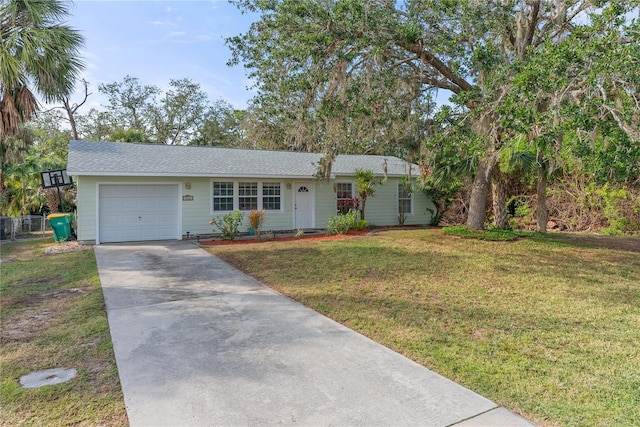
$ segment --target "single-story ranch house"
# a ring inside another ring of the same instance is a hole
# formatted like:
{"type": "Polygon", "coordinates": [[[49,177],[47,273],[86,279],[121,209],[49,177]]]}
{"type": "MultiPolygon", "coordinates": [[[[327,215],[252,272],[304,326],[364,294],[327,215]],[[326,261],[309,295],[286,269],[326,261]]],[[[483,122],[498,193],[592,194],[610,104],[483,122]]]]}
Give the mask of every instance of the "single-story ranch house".
{"type": "Polygon", "coordinates": [[[377,189],[375,196],[367,199],[365,214],[369,224],[378,226],[398,225],[400,211],[405,210],[405,224],[426,224],[430,221],[432,204],[422,191],[407,192],[400,184],[401,176],[418,175],[418,167],[393,156],[340,155],[335,159],[329,179],[316,179],[321,154],[312,153],[224,148],[82,141],[70,141],[67,172],[77,183],[77,235],[80,242],[97,243],[174,239],[179,240],[188,235],[209,234],[218,232],[209,223],[211,218],[236,210],[246,213],[242,231],[247,231],[248,213],[253,209],[264,209],[266,213],[263,230],[268,231],[326,228],[330,217],[337,214],[339,206],[348,199],[357,196],[354,175],[356,169],[369,169],[382,178],[386,174],[387,178],[377,189]]]}

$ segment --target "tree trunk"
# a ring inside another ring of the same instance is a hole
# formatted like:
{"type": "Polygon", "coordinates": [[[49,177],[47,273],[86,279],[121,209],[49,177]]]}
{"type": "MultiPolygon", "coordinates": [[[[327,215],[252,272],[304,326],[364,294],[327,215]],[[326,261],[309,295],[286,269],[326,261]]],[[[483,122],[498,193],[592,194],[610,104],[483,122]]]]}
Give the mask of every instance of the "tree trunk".
{"type": "Polygon", "coordinates": [[[365,194],[360,193],[358,194],[360,197],[360,220],[364,221],[364,206],[367,202],[367,195],[365,194]]]}
{"type": "Polygon", "coordinates": [[[51,213],[55,213],[59,212],[59,203],[56,190],[52,188],[51,188],[47,190],[47,207],[49,208],[49,212],[51,213]]]}
{"type": "Polygon", "coordinates": [[[85,92],[83,101],[78,104],[71,105],[69,99],[65,97],[66,98],[62,98],[63,106],[67,113],[73,137],[74,140],[78,140],[78,136],[76,123],[74,115],[77,110],[87,101],[89,95],[88,90],[88,82],[83,79],[84,87],[84,92],[85,92]]]}
{"type": "Polygon", "coordinates": [[[76,122],[73,113],[69,113],[69,121],[72,133],[74,140],[78,140],[78,135],[76,122]]]}
{"type": "Polygon", "coordinates": [[[491,181],[492,172],[495,164],[493,156],[479,161],[475,177],[473,181],[466,226],[478,230],[484,229],[484,224],[486,216],[486,208],[487,198],[491,181]]]}
{"type": "Polygon", "coordinates": [[[493,212],[494,216],[493,223],[494,227],[500,229],[508,229],[508,213],[506,203],[508,195],[508,183],[509,185],[508,177],[504,174],[496,170],[496,172],[493,177],[492,184],[492,192],[493,212]]]}
{"type": "Polygon", "coordinates": [[[545,171],[539,167],[537,174],[536,186],[537,196],[537,206],[536,213],[537,227],[537,231],[541,233],[546,233],[547,231],[548,212],[547,207],[547,197],[546,193],[547,189],[547,177],[545,171]]]}

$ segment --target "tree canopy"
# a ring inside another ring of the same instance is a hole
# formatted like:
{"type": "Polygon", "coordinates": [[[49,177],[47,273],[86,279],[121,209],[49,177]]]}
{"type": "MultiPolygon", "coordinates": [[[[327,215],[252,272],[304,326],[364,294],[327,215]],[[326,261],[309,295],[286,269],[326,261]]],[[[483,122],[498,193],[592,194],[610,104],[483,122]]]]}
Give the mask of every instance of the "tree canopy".
{"type": "Polygon", "coordinates": [[[242,143],[243,135],[240,129],[240,124],[244,117],[244,112],[236,110],[227,102],[223,100],[210,101],[200,85],[187,78],[171,79],[168,90],[163,91],[156,86],[143,84],[137,77],[125,76],[123,80],[99,85],[99,91],[107,96],[108,102],[104,105],[105,111],[92,110],[80,120],[83,135],[87,138],[101,140],[106,139],[125,142],[147,142],[171,145],[208,145],[237,146],[242,143]]]}
{"type": "Polygon", "coordinates": [[[491,0],[482,2],[470,0],[407,0],[403,3],[390,0],[336,0],[318,1],[235,0],[238,7],[261,14],[247,33],[227,39],[233,53],[232,64],[244,62],[259,91],[253,103],[271,129],[279,127],[283,145],[305,150],[322,150],[330,160],[336,153],[373,148],[379,152],[393,151],[411,158],[425,137],[442,131],[469,135],[470,152],[478,156],[469,207],[468,226],[481,229],[484,224],[487,195],[502,150],[521,134],[527,136],[533,145],[552,140],[561,143],[559,128],[568,119],[582,115],[592,121],[612,120],[633,139],[638,127],[638,78],[638,42],[637,20],[629,22],[626,14],[638,7],[637,1],[491,0]],[[448,113],[457,116],[446,129],[436,128],[431,118],[436,111],[433,99],[443,92],[451,94],[448,113]]]}
{"type": "Polygon", "coordinates": [[[70,27],[61,23],[69,13],[69,2],[57,0],[5,0],[0,6],[0,111],[1,117],[0,138],[17,133],[21,124],[31,119],[39,108],[36,97],[41,97],[46,101],[56,101],[72,92],[79,74],[84,66],[78,54],[84,40],[79,33],[70,27]]]}

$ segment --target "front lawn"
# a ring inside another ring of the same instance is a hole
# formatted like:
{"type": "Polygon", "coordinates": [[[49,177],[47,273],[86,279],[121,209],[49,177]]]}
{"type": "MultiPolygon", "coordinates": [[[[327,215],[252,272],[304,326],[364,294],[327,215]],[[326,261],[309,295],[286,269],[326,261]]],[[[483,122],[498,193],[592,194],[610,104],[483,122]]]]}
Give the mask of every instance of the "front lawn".
{"type": "Polygon", "coordinates": [[[0,426],[60,426],[64,425],[85,426],[122,426],[128,423],[113,352],[95,258],[93,250],[88,250],[50,255],[44,255],[44,249],[53,245],[53,239],[3,243],[0,247],[2,258],[0,288],[0,308],[2,316],[0,362],[0,426]],[[21,388],[19,378],[32,372],[53,368],[72,368],[77,370],[77,377],[66,383],[30,389],[21,388]]]}
{"type": "Polygon", "coordinates": [[[512,410],[541,425],[574,425],[579,426],[638,425],[640,419],[640,251],[603,248],[580,242],[575,237],[553,234],[529,237],[513,242],[496,242],[459,238],[434,230],[388,231],[341,241],[313,242],[299,241],[213,247],[208,250],[279,291],[512,410]]]}

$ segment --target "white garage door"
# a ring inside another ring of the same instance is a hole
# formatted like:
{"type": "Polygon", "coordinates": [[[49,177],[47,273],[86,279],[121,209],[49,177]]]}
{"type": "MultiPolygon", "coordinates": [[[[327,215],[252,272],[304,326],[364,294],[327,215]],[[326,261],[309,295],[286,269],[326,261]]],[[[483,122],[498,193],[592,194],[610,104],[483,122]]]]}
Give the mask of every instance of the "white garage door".
{"type": "Polygon", "coordinates": [[[99,185],[99,243],[115,242],[180,239],[179,222],[179,212],[178,185],[99,185]]]}

